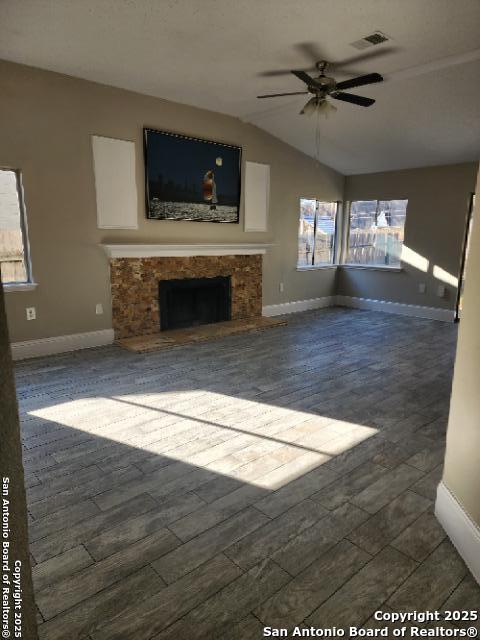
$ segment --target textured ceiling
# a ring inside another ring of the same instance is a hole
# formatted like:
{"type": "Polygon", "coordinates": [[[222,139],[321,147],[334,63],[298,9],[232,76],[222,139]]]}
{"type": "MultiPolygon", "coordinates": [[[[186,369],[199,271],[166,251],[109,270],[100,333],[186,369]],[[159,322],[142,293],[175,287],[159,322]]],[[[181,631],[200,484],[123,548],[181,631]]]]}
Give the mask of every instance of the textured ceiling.
{"type": "Polygon", "coordinates": [[[233,115],[260,127],[346,174],[478,160],[480,141],[480,0],[81,0],[0,0],[0,58],[2,58],[233,115]],[[337,101],[338,111],[328,119],[320,119],[318,147],[315,143],[315,119],[297,115],[305,100],[303,96],[260,101],[255,96],[260,93],[301,90],[302,84],[292,75],[264,77],[262,71],[305,67],[311,63],[304,44],[313,43],[323,58],[337,62],[362,54],[348,44],[378,29],[389,35],[392,41],[366,51],[376,53],[389,47],[395,50],[349,66],[354,75],[374,71],[385,74],[386,82],[356,90],[377,100],[375,106],[365,109],[337,101]]]}

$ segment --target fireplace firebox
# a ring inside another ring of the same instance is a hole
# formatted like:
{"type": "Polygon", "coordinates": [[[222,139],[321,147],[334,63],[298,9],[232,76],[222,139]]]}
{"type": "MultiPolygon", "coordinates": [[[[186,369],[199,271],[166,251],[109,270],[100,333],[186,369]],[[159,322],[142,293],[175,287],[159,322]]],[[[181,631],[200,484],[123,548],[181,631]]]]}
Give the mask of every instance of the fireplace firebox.
{"type": "Polygon", "coordinates": [[[179,328],[185,328],[199,325],[231,320],[231,277],[220,277],[173,279],[159,281],[160,328],[162,331],[179,328]]]}

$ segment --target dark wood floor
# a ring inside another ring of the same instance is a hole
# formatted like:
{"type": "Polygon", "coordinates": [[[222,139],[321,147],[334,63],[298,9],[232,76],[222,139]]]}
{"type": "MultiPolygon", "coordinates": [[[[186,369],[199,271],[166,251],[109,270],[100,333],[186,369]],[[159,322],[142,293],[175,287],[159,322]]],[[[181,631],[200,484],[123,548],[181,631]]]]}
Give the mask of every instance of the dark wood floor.
{"type": "Polygon", "coordinates": [[[432,508],[442,466],[456,334],[452,324],[356,310],[330,309],[291,316],[286,327],[143,355],[108,347],[19,363],[16,368],[27,474],[31,548],[41,639],[128,640],[206,638],[261,639],[263,627],[373,625],[374,610],[427,610],[445,607],[471,609],[479,606],[480,591],[435,519],[432,508]]]}

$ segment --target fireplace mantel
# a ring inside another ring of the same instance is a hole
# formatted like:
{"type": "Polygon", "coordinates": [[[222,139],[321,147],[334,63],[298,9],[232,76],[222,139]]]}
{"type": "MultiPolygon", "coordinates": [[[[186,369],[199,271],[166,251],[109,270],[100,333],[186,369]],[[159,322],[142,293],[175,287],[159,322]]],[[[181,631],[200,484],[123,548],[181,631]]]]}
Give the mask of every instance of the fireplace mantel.
{"type": "Polygon", "coordinates": [[[272,246],[271,244],[246,243],[244,244],[155,244],[151,245],[141,244],[100,244],[110,259],[123,258],[175,257],[202,256],[221,256],[244,255],[261,255],[265,254],[268,248],[272,246]]]}

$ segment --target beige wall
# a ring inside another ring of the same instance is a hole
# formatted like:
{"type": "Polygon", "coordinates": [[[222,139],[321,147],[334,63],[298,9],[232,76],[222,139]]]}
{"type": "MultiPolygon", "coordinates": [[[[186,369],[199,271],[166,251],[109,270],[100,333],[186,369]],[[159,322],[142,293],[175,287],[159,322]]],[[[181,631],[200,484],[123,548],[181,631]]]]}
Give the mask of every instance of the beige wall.
{"type": "Polygon", "coordinates": [[[335,271],[296,272],[298,201],[302,195],[328,200],[342,200],[344,177],[253,126],[231,117],[44,71],[0,61],[1,94],[0,109],[0,166],[22,169],[34,276],[39,285],[36,291],[7,293],[7,310],[12,342],[110,328],[111,324],[108,262],[98,244],[102,242],[145,243],[174,242],[270,242],[274,244],[264,261],[264,305],[334,294],[335,271]],[[243,233],[243,207],[239,225],[145,220],[142,138],[143,126],[180,132],[239,145],[243,147],[243,160],[271,164],[271,197],[269,233],[243,233]],[[138,216],[140,225],[137,231],[106,231],[97,229],[94,184],[90,138],[92,134],[135,140],[137,149],[138,216]],[[36,306],[37,320],[27,322],[24,311],[27,306],[36,306]],[[95,316],[95,303],[103,303],[105,311],[103,316],[95,316]],[[284,282],[284,293],[279,292],[280,282],[284,282]]]}
{"type": "MultiPolygon", "coordinates": [[[[443,481],[480,528],[480,333],[479,328],[480,306],[480,198],[477,197],[468,258],[466,268],[465,292],[458,341],[449,418],[444,475],[443,481]]],[[[480,172],[475,193],[480,193],[480,172]]]]}
{"type": "Polygon", "coordinates": [[[345,201],[376,199],[408,199],[407,219],[405,229],[405,246],[428,261],[428,271],[424,272],[417,267],[405,262],[401,273],[354,269],[339,269],[337,280],[337,294],[390,301],[423,306],[454,309],[456,302],[456,287],[446,284],[446,297],[441,298],[436,295],[437,285],[446,283],[433,275],[433,270],[436,265],[457,279],[459,274],[467,213],[471,194],[474,190],[477,170],[477,163],[461,164],[361,175],[347,176],[345,186],[345,201]],[[417,289],[420,282],[426,283],[426,294],[420,294],[417,289]]]}
{"type": "Polygon", "coordinates": [[[432,275],[435,264],[454,277],[458,277],[469,197],[474,188],[477,164],[473,163],[344,177],[255,127],[228,116],[19,65],[0,61],[2,96],[0,103],[0,166],[22,169],[34,276],[39,285],[35,291],[7,293],[7,308],[12,342],[103,329],[111,327],[110,296],[108,261],[98,245],[102,242],[145,243],[170,242],[264,242],[273,244],[264,260],[264,305],[338,294],[451,309],[455,306],[456,288],[448,284],[446,298],[435,296],[437,284],[443,283],[432,275]],[[145,220],[142,133],[143,126],[181,132],[243,146],[243,159],[271,164],[271,202],[268,233],[244,233],[242,200],[240,225],[145,220]],[[307,271],[296,271],[298,211],[298,200],[302,196],[333,200],[409,198],[405,244],[430,263],[427,274],[407,263],[401,273],[348,269],[307,271]],[[105,231],[96,228],[95,196],[90,137],[93,133],[136,141],[139,230],[105,231]],[[29,306],[36,306],[37,320],[27,322],[24,310],[29,306]],[[95,316],[95,304],[103,303],[105,315],[95,316]],[[426,295],[418,293],[418,282],[426,282],[426,295]]]}

